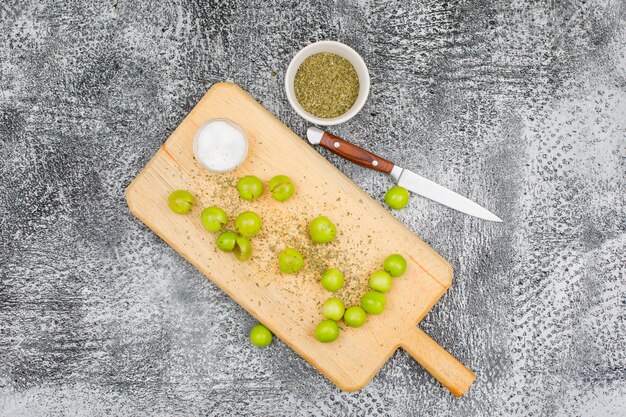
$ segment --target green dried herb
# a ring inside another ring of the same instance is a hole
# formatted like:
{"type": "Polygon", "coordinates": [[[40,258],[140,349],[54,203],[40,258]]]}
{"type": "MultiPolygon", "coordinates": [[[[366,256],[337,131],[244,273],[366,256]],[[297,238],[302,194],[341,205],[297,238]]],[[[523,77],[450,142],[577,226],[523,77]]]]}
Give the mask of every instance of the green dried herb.
{"type": "Polygon", "coordinates": [[[294,86],[296,98],[304,110],[317,117],[324,118],[332,118],[340,116],[350,109],[356,100],[359,90],[359,81],[357,73],[351,63],[344,58],[332,53],[318,53],[307,58],[300,66],[295,77],[294,86]]]}

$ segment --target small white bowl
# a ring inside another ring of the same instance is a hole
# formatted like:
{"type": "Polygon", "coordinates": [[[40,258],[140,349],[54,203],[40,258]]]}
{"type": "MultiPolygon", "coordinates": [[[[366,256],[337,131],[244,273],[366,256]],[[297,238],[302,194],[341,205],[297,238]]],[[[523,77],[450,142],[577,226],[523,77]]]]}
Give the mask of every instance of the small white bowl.
{"type": "Polygon", "coordinates": [[[248,139],[246,133],[238,124],[231,120],[222,118],[218,118],[209,120],[199,127],[195,135],[192,146],[194,156],[198,163],[208,171],[215,174],[220,174],[232,171],[240,166],[245,161],[248,151],[248,139]]]}
{"type": "Polygon", "coordinates": [[[365,103],[369,93],[370,83],[370,77],[365,62],[358,53],[348,46],[342,43],[334,41],[320,41],[311,44],[305,47],[298,52],[291,61],[287,69],[285,77],[285,88],[288,100],[295,112],[308,121],[315,124],[325,126],[334,125],[346,122],[357,114],[362,108],[365,103]],[[324,52],[333,53],[342,57],[349,61],[355,69],[359,79],[359,92],[357,98],[351,108],[340,116],[333,118],[319,118],[305,111],[296,99],[294,87],[294,82],[297,71],[305,59],[312,55],[324,52]]]}

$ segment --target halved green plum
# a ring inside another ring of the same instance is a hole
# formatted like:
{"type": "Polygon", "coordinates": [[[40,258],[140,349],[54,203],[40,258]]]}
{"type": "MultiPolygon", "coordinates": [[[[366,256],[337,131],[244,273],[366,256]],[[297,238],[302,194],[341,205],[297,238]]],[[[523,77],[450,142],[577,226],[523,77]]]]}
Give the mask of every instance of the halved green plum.
{"type": "Polygon", "coordinates": [[[180,214],[185,214],[190,211],[195,200],[193,195],[189,191],[185,190],[177,190],[168,195],[168,205],[171,210],[175,213],[180,214]]]}
{"type": "Polygon", "coordinates": [[[216,206],[212,206],[204,209],[201,214],[201,223],[205,229],[211,232],[217,232],[221,230],[228,221],[228,218],[226,212],[220,208],[216,206]]]}
{"type": "Polygon", "coordinates": [[[288,176],[282,175],[277,175],[272,178],[269,183],[269,188],[273,198],[278,201],[285,201],[290,198],[293,194],[295,190],[294,184],[288,176]]]}
{"type": "Polygon", "coordinates": [[[251,256],[252,250],[252,246],[250,241],[245,237],[241,236],[236,238],[236,243],[233,250],[235,256],[238,260],[242,262],[248,260],[251,256]]]}
{"type": "Polygon", "coordinates": [[[237,188],[240,195],[243,199],[250,201],[254,200],[261,196],[263,192],[263,183],[258,177],[250,175],[251,176],[245,176],[240,179],[237,184],[237,188]]]}

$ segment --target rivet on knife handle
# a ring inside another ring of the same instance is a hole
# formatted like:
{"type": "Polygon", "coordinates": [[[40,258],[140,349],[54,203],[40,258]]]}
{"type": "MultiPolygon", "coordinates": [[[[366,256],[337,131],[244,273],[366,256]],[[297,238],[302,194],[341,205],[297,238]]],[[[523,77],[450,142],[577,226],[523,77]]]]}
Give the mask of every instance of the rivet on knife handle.
{"type": "Polygon", "coordinates": [[[394,164],[388,161],[383,158],[334,135],[316,128],[310,127],[307,133],[309,140],[326,148],[332,152],[348,160],[361,166],[388,174],[392,172],[394,164]]]}

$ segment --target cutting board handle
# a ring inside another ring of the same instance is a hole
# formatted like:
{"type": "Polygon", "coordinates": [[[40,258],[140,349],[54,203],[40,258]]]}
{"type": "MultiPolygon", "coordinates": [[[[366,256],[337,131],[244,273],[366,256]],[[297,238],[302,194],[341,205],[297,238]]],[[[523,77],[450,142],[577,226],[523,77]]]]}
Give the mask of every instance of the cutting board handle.
{"type": "Polygon", "coordinates": [[[453,394],[457,397],[461,397],[469,388],[475,379],[475,375],[459,361],[442,347],[434,340],[418,327],[415,326],[407,332],[400,346],[406,351],[432,375],[436,379],[453,394]]]}

